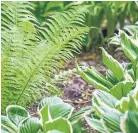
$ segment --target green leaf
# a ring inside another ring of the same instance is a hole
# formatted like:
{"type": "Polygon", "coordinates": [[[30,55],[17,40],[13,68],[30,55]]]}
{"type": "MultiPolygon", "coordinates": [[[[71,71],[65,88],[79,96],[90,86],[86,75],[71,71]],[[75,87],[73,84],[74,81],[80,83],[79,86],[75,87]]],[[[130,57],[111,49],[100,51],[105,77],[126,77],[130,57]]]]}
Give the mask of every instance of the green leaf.
{"type": "Polygon", "coordinates": [[[103,116],[102,120],[104,124],[104,126],[107,130],[108,131],[111,133],[117,132],[121,132],[120,125],[120,117],[123,115],[115,111],[111,111],[113,112],[104,113],[103,116]]]}
{"type": "Polygon", "coordinates": [[[63,133],[63,132],[56,130],[52,130],[50,131],[46,132],[48,133],[63,133]]]}
{"type": "Polygon", "coordinates": [[[134,96],[132,95],[127,96],[129,97],[124,97],[119,101],[116,103],[116,108],[122,112],[125,112],[129,110],[132,111],[136,111],[137,113],[138,109],[137,102],[134,96]]]}
{"type": "Polygon", "coordinates": [[[138,130],[138,113],[137,112],[127,111],[129,112],[125,113],[125,116],[121,118],[121,128],[123,132],[124,133],[136,133],[138,130]]]}
{"type": "Polygon", "coordinates": [[[102,48],[101,47],[102,51],[102,56],[104,65],[110,69],[113,73],[115,77],[116,77],[118,81],[121,81],[124,77],[124,70],[120,63],[116,60],[110,55],[102,48]]]}
{"type": "Polygon", "coordinates": [[[19,132],[22,133],[38,133],[41,129],[42,128],[40,122],[38,118],[29,118],[25,120],[20,123],[19,128],[19,132]]]}
{"type": "Polygon", "coordinates": [[[69,118],[71,115],[74,109],[70,104],[66,103],[61,103],[63,104],[59,104],[51,105],[50,108],[50,112],[51,116],[53,119],[56,118],[60,117],[69,118]]]}
{"type": "Polygon", "coordinates": [[[81,120],[77,122],[73,124],[72,123],[73,133],[88,133],[86,128],[85,130],[83,127],[83,122],[81,120]]]}
{"type": "Polygon", "coordinates": [[[82,108],[78,111],[72,114],[69,120],[70,121],[72,122],[70,123],[75,123],[81,119],[84,115],[88,114],[93,111],[94,111],[93,107],[89,106],[85,106],[87,107],[82,108]]]}
{"type": "Polygon", "coordinates": [[[55,119],[53,121],[47,122],[46,122],[44,126],[45,131],[57,130],[62,132],[65,133],[72,133],[73,132],[72,129],[71,125],[69,121],[63,118],[59,118],[55,119]]]}
{"type": "Polygon", "coordinates": [[[93,95],[94,95],[95,100],[99,103],[98,104],[113,108],[115,108],[116,103],[118,100],[110,94],[104,91],[100,90],[96,90],[93,95]]]}
{"type": "Polygon", "coordinates": [[[135,40],[128,36],[124,31],[120,30],[119,32],[121,39],[121,45],[122,49],[128,58],[134,63],[135,63],[137,58],[138,58],[138,53],[137,55],[138,51],[138,40],[135,40]]]}
{"type": "Polygon", "coordinates": [[[13,133],[17,133],[17,129],[16,125],[15,125],[11,122],[7,116],[1,116],[1,128],[3,131],[1,132],[5,133],[3,132],[7,133],[5,132],[13,133]]]}
{"type": "Polygon", "coordinates": [[[69,118],[71,115],[74,109],[70,104],[66,103],[64,103],[62,99],[55,96],[56,97],[49,97],[42,100],[39,105],[39,108],[41,108],[40,111],[41,116],[45,124],[46,121],[53,119],[52,118],[54,119],[60,117],[69,118]]]}
{"type": "Polygon", "coordinates": [[[86,69],[86,71],[82,71],[82,70],[78,65],[76,61],[75,65],[76,63],[76,67],[79,74],[82,78],[90,84],[91,84],[97,88],[98,89],[106,91],[109,91],[108,87],[107,87],[104,85],[98,80],[97,79],[96,77],[92,77],[92,75],[90,75],[87,71],[86,69]]]}
{"type": "Polygon", "coordinates": [[[85,116],[85,120],[87,121],[88,125],[89,125],[94,129],[100,132],[101,133],[107,133],[107,132],[104,128],[101,121],[93,118],[88,118],[90,117],[85,116]]]}
{"type": "Polygon", "coordinates": [[[56,96],[52,96],[54,97],[47,97],[41,100],[39,104],[39,109],[40,109],[45,106],[47,105],[51,106],[49,105],[53,105],[63,103],[63,100],[60,98],[56,96]]]}
{"type": "Polygon", "coordinates": [[[41,118],[42,123],[44,126],[44,123],[52,119],[50,114],[49,105],[45,105],[44,107],[40,109],[39,113],[41,118]]]}
{"type": "Polygon", "coordinates": [[[122,82],[120,82],[113,87],[112,89],[111,87],[110,94],[111,94],[118,99],[120,99],[125,96],[127,96],[128,93],[132,90],[133,84],[132,82],[124,81],[122,82]]]}
{"type": "Polygon", "coordinates": [[[6,113],[8,118],[17,126],[18,126],[21,121],[29,117],[30,116],[27,110],[24,108],[20,106],[16,105],[9,105],[6,109],[6,113]]]}
{"type": "Polygon", "coordinates": [[[92,66],[90,70],[89,68],[84,72],[96,81],[104,86],[108,88],[111,88],[113,86],[112,83],[111,83],[107,80],[106,79],[104,75],[103,75],[99,72],[93,67],[92,66]]]}

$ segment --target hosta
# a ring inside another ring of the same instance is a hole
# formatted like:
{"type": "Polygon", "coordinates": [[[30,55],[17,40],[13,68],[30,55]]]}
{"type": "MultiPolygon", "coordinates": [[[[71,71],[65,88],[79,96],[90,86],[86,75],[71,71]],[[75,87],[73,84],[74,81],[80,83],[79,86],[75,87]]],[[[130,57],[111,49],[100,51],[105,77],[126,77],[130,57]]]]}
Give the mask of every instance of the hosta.
{"type": "Polygon", "coordinates": [[[137,85],[134,90],[130,91],[132,92],[127,95],[129,96],[123,97],[119,100],[107,92],[101,90],[95,91],[93,95],[92,104],[95,109],[94,113],[92,113],[92,117],[85,116],[85,118],[88,124],[93,128],[101,133],[136,133],[137,130],[138,132],[138,82],[137,80],[137,85]]]}
{"type": "Polygon", "coordinates": [[[2,116],[1,119],[1,121],[2,133],[71,133],[75,131],[74,125],[77,126],[75,125],[79,126],[79,131],[77,130],[78,132],[83,133],[85,133],[84,132],[83,128],[78,125],[80,125],[78,122],[82,117],[85,114],[90,110],[90,107],[87,108],[79,111],[80,112],[74,113],[72,116],[72,113],[74,109],[71,105],[63,102],[63,100],[55,96],[53,97],[49,97],[44,99],[39,103],[38,112],[36,115],[38,117],[31,116],[28,111],[24,108],[20,106],[16,105],[9,105],[6,109],[6,116],[2,116]]]}
{"type": "Polygon", "coordinates": [[[92,114],[92,118],[91,118],[87,116],[85,118],[89,125],[91,126],[99,132],[104,133],[136,133],[138,130],[138,37],[137,39],[138,32],[136,27],[134,30],[134,26],[132,27],[126,27],[126,30],[129,32],[130,36],[127,35],[124,31],[120,30],[119,33],[112,41],[121,46],[121,48],[130,61],[130,63],[126,63],[122,64],[120,63],[110,55],[102,48],[102,53],[103,61],[104,65],[108,68],[107,72],[105,76],[100,73],[93,67],[89,68],[84,67],[80,68],[76,62],[77,69],[81,77],[89,83],[96,87],[99,90],[97,90],[93,93],[92,104],[95,109],[95,110],[92,114]]]}

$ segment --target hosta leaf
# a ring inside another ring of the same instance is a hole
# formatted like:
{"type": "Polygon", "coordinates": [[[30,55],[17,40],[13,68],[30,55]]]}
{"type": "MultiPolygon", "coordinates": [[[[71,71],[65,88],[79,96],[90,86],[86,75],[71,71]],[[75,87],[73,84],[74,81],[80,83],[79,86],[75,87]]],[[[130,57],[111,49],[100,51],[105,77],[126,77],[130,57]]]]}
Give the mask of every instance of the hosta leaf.
{"type": "Polygon", "coordinates": [[[19,132],[22,133],[38,133],[41,129],[42,128],[40,122],[38,118],[29,118],[20,123],[19,128],[19,132]]]}
{"type": "Polygon", "coordinates": [[[1,133],[11,133],[7,131],[6,131],[2,129],[1,128],[1,133]]]}
{"type": "Polygon", "coordinates": [[[45,132],[46,130],[47,132],[52,130],[56,130],[60,131],[64,133],[72,133],[73,132],[72,129],[71,125],[69,121],[63,118],[60,118],[56,119],[52,120],[54,121],[46,122],[44,128],[45,128],[45,132]]]}
{"type": "Polygon", "coordinates": [[[108,131],[111,133],[120,132],[121,131],[120,126],[120,120],[121,114],[117,112],[113,111],[115,112],[111,111],[113,112],[110,112],[103,114],[103,119],[102,120],[104,124],[104,126],[107,130],[108,131]]]}
{"type": "Polygon", "coordinates": [[[138,79],[138,64],[137,62],[136,69],[136,79],[138,79]]]}
{"type": "Polygon", "coordinates": [[[50,131],[46,132],[48,133],[63,133],[63,132],[56,130],[52,130],[50,131]]]}
{"type": "Polygon", "coordinates": [[[14,124],[18,126],[21,121],[29,117],[29,115],[28,111],[24,108],[20,106],[16,105],[9,105],[6,109],[7,116],[14,124]]]}
{"type": "Polygon", "coordinates": [[[132,89],[133,83],[132,82],[122,81],[124,82],[120,82],[117,84],[112,88],[111,87],[110,94],[111,94],[117,98],[117,99],[121,99],[122,97],[127,96],[127,95],[132,89]]]}
{"type": "Polygon", "coordinates": [[[52,118],[54,119],[60,117],[68,118],[70,117],[72,113],[74,108],[69,104],[68,103],[64,103],[62,100],[62,99],[59,98],[55,96],[56,97],[49,97],[42,100],[39,105],[41,116],[44,121],[44,123],[52,118]],[[44,106],[43,107],[43,108],[40,107],[44,106]]]}
{"type": "Polygon", "coordinates": [[[138,57],[138,53],[137,55],[138,51],[138,40],[134,40],[128,36],[125,32],[120,30],[119,33],[120,33],[121,41],[121,45],[122,49],[128,58],[133,62],[135,62],[138,57]]]}
{"type": "Polygon", "coordinates": [[[70,121],[72,122],[70,123],[75,123],[79,120],[85,115],[90,113],[90,112],[94,111],[93,107],[89,106],[87,106],[83,108],[76,112],[72,114],[69,120],[70,121]]]}
{"type": "Polygon", "coordinates": [[[49,105],[45,105],[44,107],[40,109],[39,113],[41,118],[42,124],[43,124],[48,121],[51,120],[50,110],[49,109],[49,105]]]}
{"type": "Polygon", "coordinates": [[[138,129],[138,112],[133,112],[129,111],[124,115],[126,116],[121,117],[121,128],[123,132],[124,133],[137,133],[138,129]]]}
{"type": "Polygon", "coordinates": [[[107,70],[106,77],[106,79],[112,83],[114,85],[118,83],[118,81],[116,77],[114,75],[110,70],[107,70]]]}
{"type": "Polygon", "coordinates": [[[117,100],[117,99],[110,94],[101,90],[96,90],[94,93],[94,97],[98,102],[99,104],[113,108],[115,107],[117,100]]]}
{"type": "Polygon", "coordinates": [[[69,118],[70,117],[72,113],[74,108],[69,104],[67,103],[61,103],[63,104],[59,104],[51,105],[50,108],[50,112],[51,116],[53,119],[56,118],[60,117],[69,118]]]}
{"type": "Polygon", "coordinates": [[[122,112],[126,112],[128,110],[132,111],[136,111],[137,113],[138,109],[137,102],[135,98],[133,96],[129,95],[128,97],[124,97],[119,101],[116,103],[116,108],[122,112]]]}
{"type": "Polygon", "coordinates": [[[109,91],[109,89],[99,81],[95,79],[97,78],[94,77],[93,78],[91,74],[90,76],[88,72],[87,74],[87,69],[85,73],[85,71],[82,71],[82,70],[78,65],[76,61],[75,65],[76,63],[76,67],[79,74],[82,78],[90,84],[91,84],[97,88],[98,89],[106,91],[109,91]]]}
{"type": "Polygon", "coordinates": [[[85,116],[85,120],[87,121],[88,125],[89,125],[94,129],[100,132],[101,133],[107,133],[107,132],[104,128],[101,121],[93,118],[88,118],[90,117],[85,116]]]}
{"type": "Polygon", "coordinates": [[[1,125],[2,133],[7,133],[5,132],[9,133],[7,132],[12,133],[17,133],[17,127],[11,122],[7,116],[1,116],[1,125]]]}
{"type": "Polygon", "coordinates": [[[85,130],[83,127],[83,122],[81,120],[77,122],[73,124],[72,123],[73,133],[88,133],[86,128],[85,130]]]}
{"type": "Polygon", "coordinates": [[[123,68],[120,63],[116,60],[110,55],[102,48],[102,56],[104,65],[110,69],[113,73],[115,77],[116,77],[118,81],[121,81],[124,77],[124,72],[123,68]]]}
{"type": "Polygon", "coordinates": [[[50,105],[49,106],[51,105],[63,103],[63,100],[60,98],[56,96],[52,96],[54,97],[50,97],[44,98],[44,99],[40,101],[39,105],[39,109],[40,109],[46,105],[50,105]]]}
{"type": "Polygon", "coordinates": [[[99,72],[93,67],[92,66],[90,70],[88,67],[87,71],[84,72],[92,78],[96,80],[97,82],[103,84],[101,85],[108,87],[106,88],[111,88],[113,86],[112,83],[111,83],[107,80],[106,79],[104,75],[103,75],[99,72]]]}

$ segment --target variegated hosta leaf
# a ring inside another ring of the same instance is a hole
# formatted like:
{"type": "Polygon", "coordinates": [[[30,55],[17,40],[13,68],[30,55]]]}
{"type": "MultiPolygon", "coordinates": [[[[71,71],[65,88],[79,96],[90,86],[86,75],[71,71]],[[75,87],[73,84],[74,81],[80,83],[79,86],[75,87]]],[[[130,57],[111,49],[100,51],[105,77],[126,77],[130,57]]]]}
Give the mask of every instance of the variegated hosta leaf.
{"type": "Polygon", "coordinates": [[[136,32],[138,35],[138,25],[127,25],[122,29],[124,29],[129,32],[133,37],[136,32]]]}
{"type": "Polygon", "coordinates": [[[40,122],[38,118],[32,118],[34,117],[26,119],[20,123],[19,128],[19,133],[39,133],[39,130],[40,132],[42,128],[40,122]]]}
{"type": "Polygon", "coordinates": [[[44,123],[50,120],[52,120],[51,115],[49,109],[49,105],[45,105],[44,107],[39,110],[39,116],[40,114],[42,124],[44,125],[44,123]]]}
{"type": "Polygon", "coordinates": [[[2,133],[17,133],[18,130],[16,125],[13,124],[7,116],[1,116],[1,125],[2,133]]]}
{"type": "Polygon", "coordinates": [[[99,105],[107,107],[115,108],[116,103],[118,100],[109,93],[101,90],[96,90],[94,93],[94,97],[97,101],[99,104],[99,105]]]}
{"type": "Polygon", "coordinates": [[[95,118],[90,118],[86,116],[85,115],[85,119],[89,126],[90,126],[94,129],[100,132],[101,133],[107,133],[107,132],[106,128],[105,130],[102,124],[101,120],[93,119],[95,118]]]}
{"type": "Polygon", "coordinates": [[[134,90],[133,91],[134,98],[135,98],[138,104],[138,79],[136,82],[136,86],[134,90]]]}
{"type": "Polygon", "coordinates": [[[121,125],[120,125],[123,132],[124,133],[137,133],[138,131],[138,112],[135,112],[130,111],[126,112],[124,116],[121,117],[121,125]]]}
{"type": "Polygon", "coordinates": [[[105,128],[109,133],[121,132],[120,125],[120,117],[123,115],[121,113],[114,111],[115,112],[110,112],[103,114],[103,116],[102,121],[105,128]]]}
{"type": "Polygon", "coordinates": [[[124,70],[120,63],[116,60],[110,55],[102,48],[102,56],[104,65],[113,72],[114,76],[116,77],[118,81],[121,81],[124,77],[124,70]]]}
{"type": "Polygon", "coordinates": [[[132,82],[124,81],[122,82],[120,82],[117,84],[112,88],[111,87],[110,94],[112,95],[118,99],[120,99],[125,96],[127,96],[128,93],[132,90],[133,84],[132,82]]]}
{"type": "Polygon", "coordinates": [[[76,61],[76,67],[79,74],[82,78],[90,84],[91,84],[97,88],[101,90],[108,91],[109,91],[108,87],[113,85],[111,84],[107,81],[106,82],[102,75],[95,71],[87,72],[91,70],[89,69],[87,69],[83,71],[79,66],[76,61]]]}
{"type": "Polygon", "coordinates": [[[71,115],[73,111],[74,108],[69,104],[68,103],[64,103],[62,100],[62,99],[59,98],[55,96],[56,97],[49,97],[42,100],[39,105],[39,110],[41,118],[43,122],[43,124],[48,121],[52,119],[59,118],[57,117],[62,117],[68,119],[71,115]]]}
{"type": "Polygon", "coordinates": [[[56,96],[52,96],[54,97],[47,97],[40,101],[39,104],[39,110],[45,106],[47,105],[51,106],[49,105],[53,105],[57,103],[58,104],[63,103],[63,100],[60,98],[56,96]]]}
{"type": "Polygon", "coordinates": [[[132,111],[136,111],[137,113],[138,109],[138,102],[133,95],[129,95],[128,97],[124,97],[119,101],[116,103],[116,109],[120,110],[121,112],[125,112],[129,110],[132,111]]]}
{"type": "Polygon", "coordinates": [[[73,113],[69,119],[69,121],[73,124],[80,120],[84,115],[91,114],[89,113],[94,111],[94,108],[90,106],[87,106],[85,107],[74,113],[73,113]]]}
{"type": "Polygon", "coordinates": [[[63,133],[63,132],[56,130],[52,130],[50,131],[46,132],[48,133],[63,133]]]}
{"type": "Polygon", "coordinates": [[[119,32],[121,40],[121,45],[122,49],[128,58],[134,63],[135,63],[137,58],[138,58],[138,53],[137,55],[138,51],[138,40],[135,40],[128,36],[125,32],[120,30],[119,32]]]}
{"type": "Polygon", "coordinates": [[[6,112],[7,116],[11,121],[12,122],[17,126],[18,126],[21,121],[29,117],[30,116],[27,110],[24,108],[20,106],[16,105],[10,105],[6,108],[6,112]]]}
{"type": "Polygon", "coordinates": [[[112,83],[114,85],[115,85],[119,82],[118,81],[114,74],[109,70],[107,70],[106,77],[106,79],[112,83]]]}
{"type": "Polygon", "coordinates": [[[47,132],[53,130],[57,130],[64,133],[73,133],[72,127],[69,121],[63,118],[59,118],[55,119],[53,121],[47,122],[46,122],[44,126],[44,130],[47,132]]]}

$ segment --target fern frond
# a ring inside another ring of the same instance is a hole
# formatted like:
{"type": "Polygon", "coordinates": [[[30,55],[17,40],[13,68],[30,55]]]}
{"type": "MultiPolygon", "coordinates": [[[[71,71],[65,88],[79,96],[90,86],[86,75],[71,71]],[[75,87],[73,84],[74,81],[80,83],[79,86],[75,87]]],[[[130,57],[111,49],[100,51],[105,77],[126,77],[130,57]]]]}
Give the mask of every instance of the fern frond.
{"type": "Polygon", "coordinates": [[[42,26],[39,24],[32,14],[30,10],[33,10],[29,2],[2,2],[2,109],[5,109],[6,106],[10,104],[21,104],[25,106],[36,101],[38,99],[42,97],[42,95],[46,95],[50,93],[59,93],[59,91],[51,85],[51,78],[53,78],[53,75],[58,72],[59,68],[63,67],[60,62],[62,61],[66,62],[73,57],[73,53],[79,53],[80,51],[83,40],[88,32],[90,28],[85,26],[84,27],[85,15],[87,7],[74,7],[67,11],[60,13],[54,15],[49,17],[44,25],[42,26]]]}

